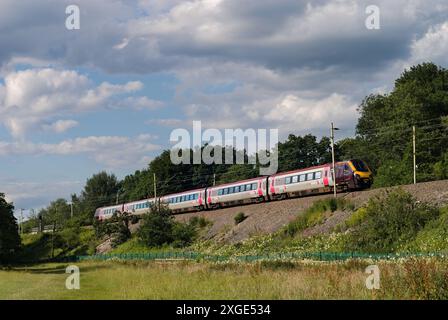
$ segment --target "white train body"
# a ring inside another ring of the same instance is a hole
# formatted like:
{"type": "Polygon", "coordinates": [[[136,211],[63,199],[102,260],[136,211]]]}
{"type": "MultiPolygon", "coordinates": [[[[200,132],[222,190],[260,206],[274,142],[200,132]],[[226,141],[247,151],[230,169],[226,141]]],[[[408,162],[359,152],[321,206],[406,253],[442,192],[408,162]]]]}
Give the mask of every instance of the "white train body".
{"type": "Polygon", "coordinates": [[[196,210],[203,210],[206,206],[206,189],[204,188],[202,189],[197,189],[179,193],[167,195],[160,198],[160,202],[167,204],[169,209],[175,213],[178,212],[182,212],[196,210]]]}
{"type": "Polygon", "coordinates": [[[255,202],[264,200],[267,194],[266,183],[268,182],[266,177],[250,179],[216,186],[207,188],[207,203],[210,208],[214,208],[236,204],[255,202]]]}

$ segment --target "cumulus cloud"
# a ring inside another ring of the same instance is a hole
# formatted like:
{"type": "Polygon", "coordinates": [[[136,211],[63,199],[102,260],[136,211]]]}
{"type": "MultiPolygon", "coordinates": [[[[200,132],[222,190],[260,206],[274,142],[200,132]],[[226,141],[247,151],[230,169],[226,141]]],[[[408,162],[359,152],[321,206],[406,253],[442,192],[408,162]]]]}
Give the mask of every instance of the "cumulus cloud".
{"type": "Polygon", "coordinates": [[[53,132],[60,133],[64,132],[74,127],[78,126],[78,122],[74,120],[59,120],[50,124],[44,124],[43,126],[44,130],[53,132]]]}
{"type": "Polygon", "coordinates": [[[80,137],[73,139],[69,139],[55,144],[26,142],[8,142],[0,141],[0,156],[44,155],[70,155],[85,154],[97,162],[109,168],[121,168],[129,166],[135,167],[136,164],[141,165],[146,165],[146,161],[149,153],[159,149],[160,147],[152,143],[153,136],[145,134],[134,137],[108,136],[98,136],[80,137]]]}
{"type": "Polygon", "coordinates": [[[417,39],[413,41],[411,48],[412,52],[412,61],[419,61],[423,60],[432,61],[441,65],[446,66],[448,65],[448,21],[434,26],[430,26],[426,33],[422,37],[417,39]]]}
{"type": "Polygon", "coordinates": [[[14,138],[24,138],[27,132],[40,124],[48,129],[52,129],[56,132],[62,132],[75,125],[74,121],[68,121],[58,120],[49,127],[45,127],[44,122],[61,116],[74,115],[87,111],[103,107],[110,102],[109,100],[115,96],[126,93],[130,93],[140,90],[143,86],[141,82],[133,81],[120,85],[104,82],[96,86],[85,76],[70,70],[58,70],[50,68],[28,69],[9,73],[4,80],[4,85],[0,85],[0,110],[3,116],[0,120],[8,129],[14,138]]]}

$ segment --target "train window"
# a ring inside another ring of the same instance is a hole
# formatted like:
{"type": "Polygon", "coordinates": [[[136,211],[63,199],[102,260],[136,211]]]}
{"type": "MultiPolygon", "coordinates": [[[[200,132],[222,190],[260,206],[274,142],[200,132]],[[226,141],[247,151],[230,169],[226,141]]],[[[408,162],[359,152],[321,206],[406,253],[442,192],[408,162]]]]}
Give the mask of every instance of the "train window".
{"type": "Polygon", "coordinates": [[[219,189],[218,191],[218,195],[222,195],[223,191],[223,189],[219,189]]]}
{"type": "Polygon", "coordinates": [[[257,188],[257,183],[253,183],[252,186],[252,190],[256,190],[257,188]]]}
{"type": "Polygon", "coordinates": [[[315,175],[315,179],[320,179],[322,176],[322,172],[320,171],[318,172],[316,172],[315,175]]]}
{"type": "Polygon", "coordinates": [[[302,182],[306,181],[306,175],[303,174],[299,176],[299,181],[302,182]]]}
{"type": "Polygon", "coordinates": [[[314,173],[308,173],[307,176],[306,180],[309,181],[313,180],[314,178],[314,173]]]}
{"type": "Polygon", "coordinates": [[[235,189],[235,193],[240,192],[240,186],[236,186],[235,189]]]}
{"type": "Polygon", "coordinates": [[[298,181],[298,176],[293,176],[292,179],[292,183],[297,183],[298,181]]]}
{"type": "Polygon", "coordinates": [[[285,182],[285,184],[290,184],[291,182],[291,177],[286,177],[285,182]]]}
{"type": "Polygon", "coordinates": [[[223,189],[223,194],[226,195],[228,194],[228,188],[224,188],[226,189],[223,189]]]}

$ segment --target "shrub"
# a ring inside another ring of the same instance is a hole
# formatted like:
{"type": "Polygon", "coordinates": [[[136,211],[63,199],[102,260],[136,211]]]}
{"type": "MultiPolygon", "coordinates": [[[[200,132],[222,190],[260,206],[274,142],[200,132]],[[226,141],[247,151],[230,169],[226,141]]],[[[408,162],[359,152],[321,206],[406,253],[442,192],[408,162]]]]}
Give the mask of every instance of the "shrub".
{"type": "Polygon", "coordinates": [[[240,223],[246,219],[247,217],[243,212],[239,212],[234,218],[235,224],[236,225],[240,223]]]}
{"type": "Polygon", "coordinates": [[[371,253],[378,252],[382,253],[393,252],[402,245],[414,239],[419,231],[430,221],[436,218],[439,213],[437,209],[425,203],[420,203],[408,193],[400,189],[389,193],[385,196],[374,199],[370,199],[365,209],[365,221],[356,229],[351,233],[347,247],[351,250],[371,253]]]}
{"type": "Polygon", "coordinates": [[[212,222],[203,217],[194,216],[189,220],[189,224],[193,226],[201,228],[205,228],[208,225],[212,224],[212,222]]]}
{"type": "Polygon", "coordinates": [[[129,229],[130,215],[126,211],[125,213],[119,214],[115,213],[111,218],[101,222],[96,221],[94,223],[95,233],[98,240],[106,236],[113,238],[112,245],[116,246],[126,241],[131,237],[131,233],[129,229]]]}
{"type": "Polygon", "coordinates": [[[160,208],[153,207],[150,212],[149,212],[143,216],[143,221],[137,233],[139,240],[148,247],[159,247],[165,245],[170,244],[176,247],[182,247],[191,243],[194,239],[197,233],[195,224],[185,224],[173,221],[175,220],[166,206],[160,206],[160,208]]]}
{"type": "Polygon", "coordinates": [[[298,216],[295,220],[288,224],[284,230],[285,234],[289,236],[293,236],[299,232],[323,222],[325,218],[325,213],[329,211],[333,212],[337,210],[343,210],[349,207],[354,208],[349,202],[342,198],[331,198],[329,199],[319,200],[314,202],[304,213],[298,216]]]}
{"type": "Polygon", "coordinates": [[[346,227],[351,228],[355,227],[362,223],[362,222],[365,218],[366,214],[367,211],[365,207],[362,207],[355,211],[345,222],[346,227]]]}

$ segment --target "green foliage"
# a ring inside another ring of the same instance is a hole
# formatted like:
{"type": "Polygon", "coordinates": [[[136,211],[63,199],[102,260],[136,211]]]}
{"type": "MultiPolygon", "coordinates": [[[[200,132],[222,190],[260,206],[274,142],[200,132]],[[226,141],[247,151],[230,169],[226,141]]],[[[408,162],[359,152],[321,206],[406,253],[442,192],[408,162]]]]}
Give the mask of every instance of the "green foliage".
{"type": "Polygon", "coordinates": [[[364,222],[351,233],[347,246],[349,250],[372,253],[381,253],[394,252],[402,245],[414,239],[420,230],[422,230],[426,224],[438,216],[438,210],[424,203],[420,203],[408,193],[400,189],[389,193],[383,198],[370,199],[365,209],[365,215],[364,222]]]}
{"type": "Polygon", "coordinates": [[[97,239],[101,239],[105,237],[109,237],[112,238],[112,245],[116,246],[127,241],[131,237],[131,233],[129,229],[129,226],[131,218],[129,213],[120,213],[116,212],[112,217],[104,221],[100,222],[98,221],[94,223],[95,232],[97,239]]]}
{"type": "Polygon", "coordinates": [[[209,220],[203,217],[194,216],[189,220],[189,224],[196,227],[201,228],[201,229],[206,227],[207,226],[212,224],[213,223],[209,220]]]}
{"type": "Polygon", "coordinates": [[[234,217],[235,225],[236,225],[244,221],[247,217],[243,212],[241,212],[237,213],[234,217]]]}
{"type": "Polygon", "coordinates": [[[323,222],[325,218],[325,214],[328,212],[333,212],[337,210],[342,210],[346,209],[350,206],[349,202],[341,198],[331,198],[329,199],[319,200],[314,202],[312,206],[308,208],[305,212],[301,214],[294,220],[287,225],[284,230],[284,233],[289,236],[295,236],[299,232],[323,222]]]}
{"type": "Polygon", "coordinates": [[[20,248],[20,237],[18,233],[18,228],[16,219],[14,216],[14,206],[10,203],[7,202],[3,193],[0,193],[0,264],[10,263],[15,257],[20,248]]]}
{"type": "Polygon", "coordinates": [[[446,208],[441,209],[441,215],[436,219],[428,222],[425,226],[417,235],[414,240],[410,242],[403,245],[400,249],[400,251],[411,252],[444,252],[448,251],[448,207],[444,207],[446,208]]]}
{"type": "Polygon", "coordinates": [[[448,152],[445,152],[442,157],[440,161],[436,162],[433,167],[433,171],[436,178],[439,179],[448,179],[448,152]]]}
{"type": "Polygon", "coordinates": [[[374,186],[378,187],[404,184],[412,182],[412,126],[416,125],[417,177],[418,181],[424,181],[436,178],[441,179],[448,177],[446,170],[447,163],[444,146],[448,144],[447,127],[446,117],[448,113],[448,71],[431,63],[423,63],[404,71],[400,78],[396,80],[394,89],[387,95],[371,95],[365,98],[359,106],[360,116],[357,126],[357,137],[353,139],[344,139],[337,144],[340,149],[342,158],[348,159],[356,156],[366,161],[374,171],[375,175],[374,186]]]}
{"type": "Polygon", "coordinates": [[[330,140],[328,137],[324,137],[318,142],[316,137],[310,134],[302,136],[289,135],[287,140],[278,144],[278,153],[279,171],[287,171],[296,169],[305,168],[313,166],[331,162],[331,153],[330,140]]]}
{"type": "Polygon", "coordinates": [[[165,206],[163,205],[158,208],[154,206],[148,213],[143,216],[142,224],[137,232],[137,236],[144,245],[148,247],[159,247],[165,245],[171,245],[175,247],[183,247],[189,245],[194,239],[197,233],[196,225],[192,224],[185,224],[174,221],[174,217],[171,215],[170,210],[165,206]]]}
{"type": "Polygon", "coordinates": [[[365,207],[361,207],[352,214],[345,222],[345,226],[348,228],[352,228],[357,226],[361,224],[364,220],[366,216],[367,212],[366,208],[365,207]]]}

